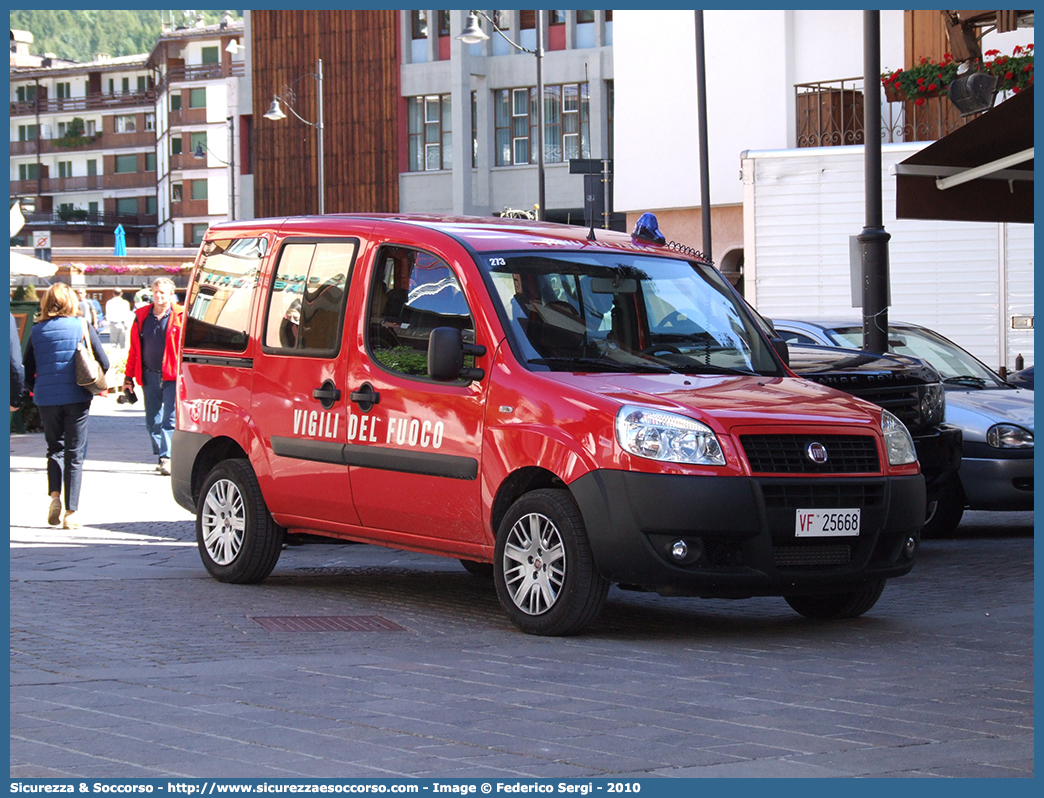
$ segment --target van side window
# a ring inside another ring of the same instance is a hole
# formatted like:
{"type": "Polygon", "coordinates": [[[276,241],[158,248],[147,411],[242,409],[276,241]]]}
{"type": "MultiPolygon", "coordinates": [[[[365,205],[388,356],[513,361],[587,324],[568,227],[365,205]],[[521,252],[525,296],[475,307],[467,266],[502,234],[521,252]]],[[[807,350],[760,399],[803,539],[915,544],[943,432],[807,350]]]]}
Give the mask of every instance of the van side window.
{"type": "MultiPolygon", "coordinates": [[[[450,267],[442,260],[428,253],[403,247],[385,247],[378,253],[369,302],[368,344],[374,359],[389,370],[412,376],[426,376],[428,341],[432,330],[438,327],[455,327],[462,330],[465,342],[474,342],[474,323],[460,284],[450,267]]],[[[469,356],[467,366],[474,359],[469,356]]]]}
{"type": "Polygon", "coordinates": [[[208,241],[203,245],[193,283],[189,288],[186,302],[185,347],[238,352],[244,351],[247,345],[252,299],[268,243],[264,237],[208,241]]]}
{"type": "Polygon", "coordinates": [[[349,274],[358,248],[358,241],[293,242],[285,245],[280,253],[268,305],[263,343],[266,349],[292,350],[296,353],[312,355],[333,355],[339,349],[349,274]]]}

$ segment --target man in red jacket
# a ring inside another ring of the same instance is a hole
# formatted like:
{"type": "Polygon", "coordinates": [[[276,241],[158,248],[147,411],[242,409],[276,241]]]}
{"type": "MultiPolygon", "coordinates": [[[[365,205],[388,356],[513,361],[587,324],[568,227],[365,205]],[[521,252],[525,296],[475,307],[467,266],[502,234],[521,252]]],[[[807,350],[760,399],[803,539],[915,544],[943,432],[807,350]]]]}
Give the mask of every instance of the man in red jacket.
{"type": "Polygon", "coordinates": [[[142,386],[146,425],[158,463],[157,470],[166,477],[170,475],[170,451],[172,434],[175,427],[175,389],[179,363],[179,347],[184,320],[182,307],[175,302],[175,286],[171,278],[159,277],[152,282],[152,303],[136,310],[129,337],[129,349],[125,373],[124,390],[133,390],[135,379],[142,386]]]}

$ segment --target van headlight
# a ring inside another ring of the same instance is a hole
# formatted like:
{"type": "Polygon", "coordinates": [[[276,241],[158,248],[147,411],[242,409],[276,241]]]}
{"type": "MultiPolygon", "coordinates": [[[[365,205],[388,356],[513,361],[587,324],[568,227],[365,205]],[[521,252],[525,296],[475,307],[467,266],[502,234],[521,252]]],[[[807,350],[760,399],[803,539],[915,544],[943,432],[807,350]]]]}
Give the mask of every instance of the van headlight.
{"type": "Polygon", "coordinates": [[[882,410],[881,427],[885,442],[885,447],[889,464],[893,466],[912,463],[917,460],[916,451],[912,437],[904,424],[894,415],[886,410],[882,410]]]}
{"type": "Polygon", "coordinates": [[[1025,449],[1033,447],[1033,433],[1021,427],[1011,424],[998,424],[989,428],[986,438],[988,444],[995,448],[1012,448],[1025,449]]]}
{"type": "Polygon", "coordinates": [[[625,451],[641,457],[654,460],[697,465],[725,465],[725,460],[715,433],[706,425],[688,417],[664,411],[634,406],[624,406],[617,412],[615,427],[618,442],[625,451]]]}

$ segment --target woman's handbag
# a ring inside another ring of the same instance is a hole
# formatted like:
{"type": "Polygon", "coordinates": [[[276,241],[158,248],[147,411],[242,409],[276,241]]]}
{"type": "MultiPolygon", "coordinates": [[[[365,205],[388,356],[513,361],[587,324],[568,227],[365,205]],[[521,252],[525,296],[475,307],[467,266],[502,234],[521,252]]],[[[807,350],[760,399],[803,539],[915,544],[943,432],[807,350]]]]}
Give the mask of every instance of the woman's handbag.
{"type": "Polygon", "coordinates": [[[86,319],[84,319],[83,337],[77,347],[75,356],[76,380],[78,385],[86,389],[94,395],[100,394],[108,390],[108,386],[105,372],[95,358],[91,344],[86,319]]]}

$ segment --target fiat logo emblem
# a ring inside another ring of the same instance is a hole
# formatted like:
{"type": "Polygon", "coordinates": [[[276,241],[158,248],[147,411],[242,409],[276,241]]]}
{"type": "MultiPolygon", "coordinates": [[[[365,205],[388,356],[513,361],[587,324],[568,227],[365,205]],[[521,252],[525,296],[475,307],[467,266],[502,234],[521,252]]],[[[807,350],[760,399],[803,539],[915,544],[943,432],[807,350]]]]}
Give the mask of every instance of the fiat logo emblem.
{"type": "Polygon", "coordinates": [[[822,444],[818,442],[810,442],[806,448],[806,455],[811,461],[817,464],[825,464],[828,459],[828,455],[826,447],[822,444]]]}

